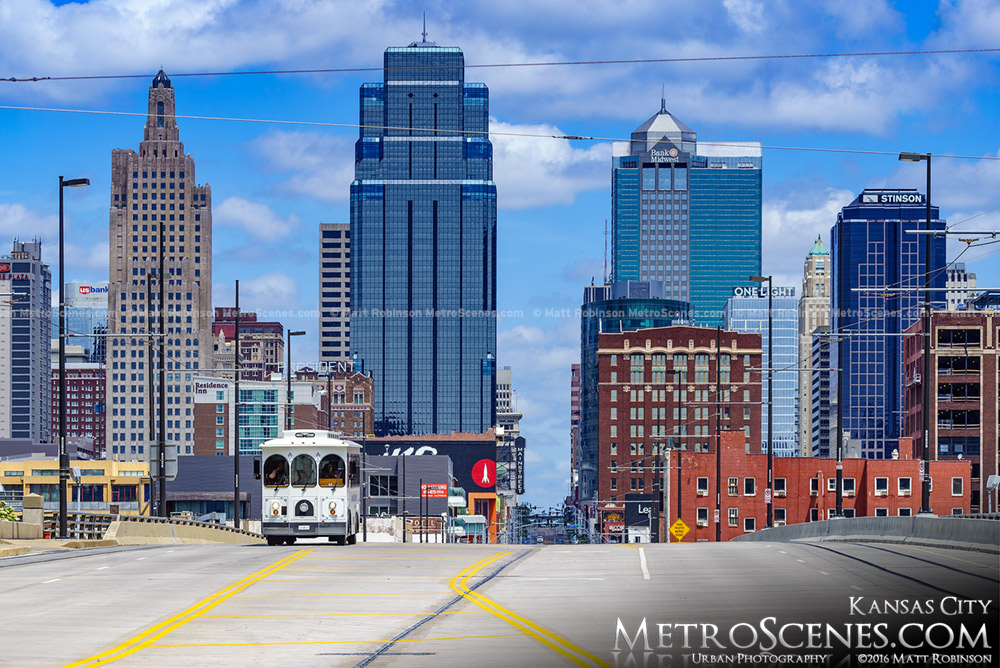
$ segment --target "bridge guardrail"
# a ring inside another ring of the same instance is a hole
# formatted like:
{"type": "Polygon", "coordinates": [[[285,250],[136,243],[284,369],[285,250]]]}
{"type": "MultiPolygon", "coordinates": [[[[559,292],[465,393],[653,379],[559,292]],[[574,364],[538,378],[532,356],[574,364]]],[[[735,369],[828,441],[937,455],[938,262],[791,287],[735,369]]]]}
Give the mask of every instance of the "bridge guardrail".
{"type": "MultiPolygon", "coordinates": [[[[85,513],[67,512],[67,533],[69,538],[80,540],[99,540],[105,538],[115,522],[122,522],[181,526],[226,532],[263,540],[264,536],[258,533],[244,530],[221,524],[201,522],[185,519],[103,513],[85,513]]],[[[57,515],[47,513],[44,526],[51,536],[57,536],[59,523],[57,515]]]]}

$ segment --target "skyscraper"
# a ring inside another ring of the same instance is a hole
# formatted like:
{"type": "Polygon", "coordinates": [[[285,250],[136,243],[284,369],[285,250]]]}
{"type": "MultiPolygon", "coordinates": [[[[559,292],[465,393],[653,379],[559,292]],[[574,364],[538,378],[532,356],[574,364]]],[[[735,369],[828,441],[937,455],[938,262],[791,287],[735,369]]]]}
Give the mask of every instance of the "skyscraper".
{"type": "Polygon", "coordinates": [[[51,437],[50,374],[50,346],[51,275],[48,264],[41,261],[41,242],[37,239],[27,243],[15,239],[10,254],[0,258],[0,438],[20,438],[49,443],[51,437]]]}
{"type": "MultiPolygon", "coordinates": [[[[105,361],[106,339],[102,335],[107,332],[108,314],[108,294],[109,288],[107,282],[93,282],[91,283],[66,283],[65,288],[66,305],[65,310],[66,333],[69,338],[66,345],[83,345],[88,362],[103,365],[105,361]]],[[[59,315],[57,306],[52,309],[51,330],[51,339],[59,339],[59,315]]]]}
{"type": "Polygon", "coordinates": [[[347,362],[350,358],[351,265],[350,256],[350,223],[320,223],[320,277],[319,362],[347,362]]]}
{"type": "Polygon", "coordinates": [[[426,42],[426,32],[423,41],[385,49],[383,82],[365,84],[360,88],[361,129],[355,152],[355,179],[351,186],[351,350],[364,372],[371,372],[376,386],[375,431],[379,434],[418,434],[485,431],[495,422],[496,288],[496,189],[492,177],[492,145],[488,138],[488,90],[484,84],[465,83],[462,49],[426,42]]]}
{"type": "MultiPolygon", "coordinates": [[[[813,455],[812,440],[812,397],[815,380],[814,374],[829,374],[828,368],[816,369],[812,366],[813,354],[813,332],[819,327],[828,327],[830,320],[831,271],[829,251],[819,236],[806,258],[804,265],[802,296],[799,300],[799,361],[799,412],[798,417],[800,455],[805,456],[813,455]]],[[[829,386],[830,378],[821,379],[829,386]]],[[[828,360],[828,345],[826,351],[828,360]]]]}
{"type": "MultiPolygon", "coordinates": [[[[860,441],[862,457],[886,458],[896,446],[901,435],[903,375],[902,332],[920,317],[924,295],[925,266],[929,268],[932,304],[945,304],[946,260],[945,238],[941,235],[932,238],[930,262],[925,262],[923,237],[907,231],[924,229],[926,213],[925,196],[914,190],[866,189],[850,204],[843,208],[832,230],[832,294],[831,329],[845,337],[830,348],[831,366],[838,369],[845,386],[833,390],[842,397],[840,434],[860,441]],[[844,352],[843,362],[838,358],[838,348],[844,352]]],[[[938,219],[937,207],[931,207],[932,229],[944,229],[945,222],[938,219]]]]}
{"type": "Polygon", "coordinates": [[[695,324],[707,326],[722,325],[722,310],[734,287],[747,285],[749,276],[761,273],[761,146],[755,142],[733,142],[698,145],[696,133],[666,110],[665,100],[661,100],[661,110],[632,132],[630,142],[613,143],[612,192],[612,281],[659,281],[664,283],[666,298],[691,302],[695,324]]]}
{"type": "MultiPolygon", "coordinates": [[[[150,365],[149,337],[139,335],[165,333],[165,443],[178,446],[178,454],[193,454],[193,377],[200,369],[212,367],[212,222],[210,186],[196,184],[194,159],[185,153],[175,118],[175,99],[171,81],[161,69],[149,88],[147,121],[139,151],[113,149],[110,225],[109,343],[107,353],[107,439],[109,459],[148,460],[150,442],[154,440],[151,427],[159,428],[158,414],[148,403],[161,384],[150,365]],[[164,302],[158,302],[162,278],[164,302]]],[[[158,338],[151,356],[157,361],[158,338]]],[[[164,368],[158,360],[154,369],[164,368]]]]}

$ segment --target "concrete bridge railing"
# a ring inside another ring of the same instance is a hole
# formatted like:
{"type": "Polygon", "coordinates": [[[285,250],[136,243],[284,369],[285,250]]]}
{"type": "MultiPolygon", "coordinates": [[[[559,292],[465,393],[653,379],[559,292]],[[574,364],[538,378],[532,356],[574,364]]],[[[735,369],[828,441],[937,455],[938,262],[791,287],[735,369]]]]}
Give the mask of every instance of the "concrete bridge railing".
{"type": "Polygon", "coordinates": [[[262,543],[267,542],[263,535],[224,525],[172,518],[161,518],[138,516],[120,516],[118,520],[112,522],[103,536],[104,540],[114,540],[120,545],[179,544],[204,544],[213,543],[242,544],[262,543]]]}
{"type": "Polygon", "coordinates": [[[735,541],[758,541],[781,542],[804,541],[860,542],[894,543],[980,551],[1000,554],[1000,522],[992,519],[919,516],[905,517],[875,517],[843,518],[789,525],[762,530],[737,537],[735,541]]]}

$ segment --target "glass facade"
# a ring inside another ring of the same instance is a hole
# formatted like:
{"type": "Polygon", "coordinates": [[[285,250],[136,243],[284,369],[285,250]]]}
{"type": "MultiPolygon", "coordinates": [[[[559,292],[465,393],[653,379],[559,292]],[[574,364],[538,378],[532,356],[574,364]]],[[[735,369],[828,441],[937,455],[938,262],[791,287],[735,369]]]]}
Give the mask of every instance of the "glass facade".
{"type": "MultiPolygon", "coordinates": [[[[764,290],[759,297],[731,297],[725,305],[723,318],[725,330],[761,334],[762,348],[762,369],[760,379],[762,389],[761,422],[761,453],[767,453],[768,435],[768,403],[772,406],[772,420],[774,432],[772,443],[774,456],[795,456],[799,455],[797,418],[798,408],[798,301],[793,297],[771,298],[774,364],[770,362],[769,354],[771,350],[768,328],[768,311],[769,301],[764,290]],[[768,394],[767,368],[775,370],[771,381],[773,388],[773,398],[768,394]]],[[[786,293],[794,295],[794,289],[786,289],[786,293]]]]}
{"type": "MultiPolygon", "coordinates": [[[[902,332],[920,317],[924,294],[922,290],[909,292],[855,291],[860,288],[923,288],[925,264],[923,235],[906,234],[907,230],[924,228],[926,216],[925,197],[914,190],[865,190],[854,202],[843,208],[832,231],[832,260],[833,274],[831,322],[835,331],[848,335],[831,349],[831,366],[843,366],[843,390],[842,431],[849,432],[849,438],[859,440],[863,458],[887,458],[900,438],[903,413],[902,332]],[[844,349],[844,365],[838,365],[838,348],[844,349]]],[[[935,236],[931,240],[930,277],[932,308],[942,308],[946,297],[946,249],[944,236],[935,236]]],[[[945,222],[938,219],[938,207],[931,207],[932,229],[944,229],[945,222]]]]}
{"type": "Polygon", "coordinates": [[[261,442],[279,437],[279,399],[277,390],[262,389],[244,390],[240,389],[240,410],[238,440],[241,455],[254,455],[259,456],[261,452],[261,442]]]}
{"type": "Polygon", "coordinates": [[[375,381],[375,433],[382,435],[486,431],[495,420],[496,284],[496,189],[492,177],[492,146],[487,136],[489,107],[487,86],[464,82],[464,58],[461,49],[422,42],[385,50],[383,83],[365,83],[360,90],[361,133],[356,145],[355,179],[351,186],[351,353],[375,381]]]}

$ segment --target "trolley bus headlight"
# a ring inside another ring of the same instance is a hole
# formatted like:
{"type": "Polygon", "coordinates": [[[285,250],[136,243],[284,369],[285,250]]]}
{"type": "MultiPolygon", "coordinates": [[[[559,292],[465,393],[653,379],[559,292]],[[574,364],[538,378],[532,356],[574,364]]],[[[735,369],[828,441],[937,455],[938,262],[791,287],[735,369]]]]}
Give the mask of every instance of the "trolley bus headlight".
{"type": "Polygon", "coordinates": [[[271,515],[276,516],[280,514],[281,506],[280,501],[271,501],[271,515]]]}
{"type": "Polygon", "coordinates": [[[336,514],[337,509],[337,505],[335,501],[331,501],[330,503],[329,501],[329,511],[330,515],[335,516],[336,514]]]}

